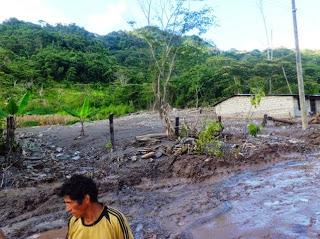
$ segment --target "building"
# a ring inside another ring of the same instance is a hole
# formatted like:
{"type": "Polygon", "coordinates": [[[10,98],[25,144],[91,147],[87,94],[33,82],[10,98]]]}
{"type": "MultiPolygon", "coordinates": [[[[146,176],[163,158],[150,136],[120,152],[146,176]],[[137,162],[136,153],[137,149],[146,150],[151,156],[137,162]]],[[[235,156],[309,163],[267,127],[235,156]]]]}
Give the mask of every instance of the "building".
{"type": "MultiPolygon", "coordinates": [[[[256,108],[251,104],[251,100],[252,95],[248,94],[243,94],[239,95],[236,95],[223,101],[219,102],[214,106],[217,115],[219,116],[233,118],[246,118],[250,117],[255,118],[263,118],[264,114],[266,114],[269,116],[280,118],[292,118],[301,116],[299,97],[298,95],[270,95],[262,97],[260,104],[256,108]]],[[[306,95],[306,104],[308,113],[316,113],[320,112],[320,95],[306,95]]]]}

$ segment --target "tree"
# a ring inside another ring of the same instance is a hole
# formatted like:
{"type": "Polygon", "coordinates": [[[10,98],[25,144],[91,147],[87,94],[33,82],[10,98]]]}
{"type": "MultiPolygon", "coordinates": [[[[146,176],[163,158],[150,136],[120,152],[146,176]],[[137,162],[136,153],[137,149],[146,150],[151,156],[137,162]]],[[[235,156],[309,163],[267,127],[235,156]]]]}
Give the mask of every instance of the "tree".
{"type": "Polygon", "coordinates": [[[187,7],[187,0],[160,0],[156,1],[150,0],[140,0],[140,5],[147,22],[147,26],[136,31],[137,36],[138,36],[145,40],[149,48],[151,58],[153,62],[154,84],[154,94],[155,98],[154,107],[159,110],[160,118],[165,120],[167,136],[174,137],[174,130],[169,118],[169,110],[170,106],[167,98],[168,94],[168,85],[172,77],[176,63],[177,55],[181,45],[181,37],[191,32],[192,33],[202,34],[206,32],[208,28],[214,24],[214,17],[211,8],[201,6],[199,9],[194,11],[187,7]]]}

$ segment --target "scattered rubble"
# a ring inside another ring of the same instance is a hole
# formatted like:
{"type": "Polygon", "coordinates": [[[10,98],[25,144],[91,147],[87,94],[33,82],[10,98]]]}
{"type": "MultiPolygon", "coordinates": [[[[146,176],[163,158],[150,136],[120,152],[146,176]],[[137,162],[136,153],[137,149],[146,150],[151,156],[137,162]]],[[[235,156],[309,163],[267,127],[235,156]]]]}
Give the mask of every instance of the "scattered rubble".
{"type": "MultiPolygon", "coordinates": [[[[25,238],[31,234],[50,229],[55,226],[48,227],[45,221],[57,221],[57,225],[62,225],[61,220],[66,218],[61,201],[54,194],[54,189],[64,179],[75,173],[85,174],[98,179],[103,202],[120,208],[128,215],[138,238],[179,238],[179,234],[175,229],[184,227],[189,214],[198,215],[203,214],[207,208],[213,208],[218,206],[221,198],[213,192],[208,196],[203,194],[199,188],[199,183],[205,188],[207,180],[217,179],[254,165],[271,163],[284,158],[279,156],[294,152],[310,152],[320,145],[320,133],[318,128],[312,128],[305,132],[301,132],[298,124],[289,125],[284,127],[275,127],[273,122],[269,122],[258,137],[247,136],[244,132],[246,122],[228,120],[224,122],[224,129],[221,135],[221,143],[222,157],[216,157],[208,155],[200,155],[194,150],[196,143],[196,138],[191,134],[175,140],[168,140],[162,132],[163,126],[159,120],[157,114],[143,113],[120,118],[114,121],[115,126],[116,150],[111,152],[104,146],[108,140],[107,121],[99,121],[87,124],[87,135],[81,138],[77,138],[78,130],[77,126],[63,126],[35,127],[18,130],[18,137],[21,142],[22,150],[23,164],[21,168],[10,167],[1,171],[0,212],[0,227],[4,227],[11,238],[25,238]],[[155,217],[165,218],[173,216],[176,221],[163,225],[154,221],[155,217]],[[182,201],[170,209],[172,213],[161,211],[162,205],[169,205],[170,200],[182,201]],[[139,210],[145,206],[145,218],[136,217],[137,209],[136,205],[140,205],[139,210]],[[198,201],[199,205],[189,204],[194,200],[198,201]],[[35,227],[36,223],[44,226],[35,227]],[[188,193],[187,199],[183,197],[188,193]]],[[[196,111],[193,113],[177,112],[181,115],[187,115],[191,121],[201,127],[201,122],[213,117],[211,111],[207,114],[196,111]]]]}

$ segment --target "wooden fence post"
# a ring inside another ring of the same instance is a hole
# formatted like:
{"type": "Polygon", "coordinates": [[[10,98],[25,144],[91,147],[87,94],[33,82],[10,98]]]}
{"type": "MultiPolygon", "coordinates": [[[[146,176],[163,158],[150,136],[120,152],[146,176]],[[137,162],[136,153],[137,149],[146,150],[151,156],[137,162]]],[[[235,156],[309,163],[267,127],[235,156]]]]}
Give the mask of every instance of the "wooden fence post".
{"type": "Polygon", "coordinates": [[[222,117],[220,116],[218,116],[218,122],[221,123],[222,121],[222,117]]]}
{"type": "Polygon", "coordinates": [[[113,114],[110,114],[109,117],[110,135],[110,139],[112,147],[112,151],[113,150],[115,149],[114,134],[113,119],[113,114]]]}
{"type": "Polygon", "coordinates": [[[7,127],[6,142],[7,148],[10,152],[12,149],[12,147],[15,140],[15,134],[14,136],[15,128],[15,121],[14,116],[8,116],[7,119],[7,127]]]}
{"type": "Polygon", "coordinates": [[[175,133],[176,137],[179,137],[179,117],[176,117],[175,120],[175,133]]]}
{"type": "Polygon", "coordinates": [[[262,125],[264,128],[267,123],[267,120],[268,118],[267,114],[264,114],[263,123],[262,121],[262,125]]]}

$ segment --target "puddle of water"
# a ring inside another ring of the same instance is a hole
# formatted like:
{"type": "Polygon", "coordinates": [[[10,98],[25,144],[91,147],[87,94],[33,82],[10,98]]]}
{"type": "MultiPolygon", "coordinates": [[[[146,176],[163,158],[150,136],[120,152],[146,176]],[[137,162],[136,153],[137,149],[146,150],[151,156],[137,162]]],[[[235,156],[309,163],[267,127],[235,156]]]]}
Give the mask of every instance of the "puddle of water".
{"type": "Polygon", "coordinates": [[[320,191],[318,187],[320,180],[319,174],[320,170],[320,161],[314,159],[302,161],[293,161],[285,163],[282,162],[267,169],[256,172],[249,172],[238,175],[225,182],[222,187],[221,191],[229,190],[234,195],[233,199],[229,202],[232,206],[231,210],[192,230],[193,239],[218,238],[226,239],[234,238],[320,238],[318,234],[320,231],[320,191]]]}

